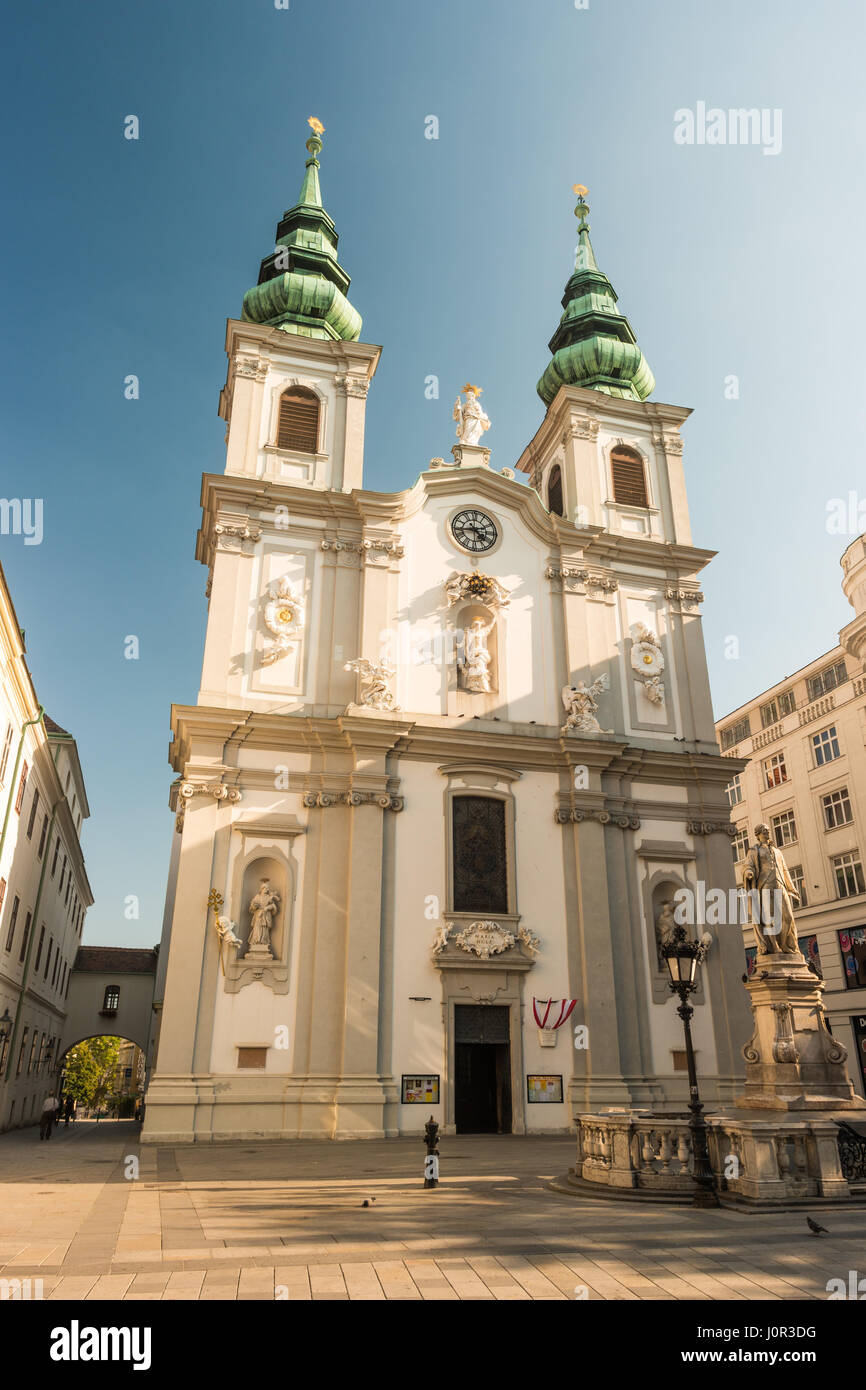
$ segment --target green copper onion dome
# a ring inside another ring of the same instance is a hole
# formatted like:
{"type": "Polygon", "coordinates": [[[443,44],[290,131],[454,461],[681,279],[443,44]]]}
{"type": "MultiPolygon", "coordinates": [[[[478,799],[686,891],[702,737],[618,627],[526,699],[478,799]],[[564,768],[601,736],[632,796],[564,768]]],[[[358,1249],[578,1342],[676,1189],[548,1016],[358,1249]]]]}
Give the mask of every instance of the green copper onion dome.
{"type": "Polygon", "coordinates": [[[607,277],[598,269],[589,235],[588,206],[584,199],[587,189],[577,184],[573,190],[580,197],[576,209],[579,237],[574,271],[566,286],[562,302],[564,312],[549,344],[552,358],[537,385],[537,392],[548,407],[563,384],[599,390],[613,396],[645,400],[655,387],[654,377],[637,344],[631,325],[616,309],[617,297],[607,277]]]}
{"type": "Polygon", "coordinates": [[[278,226],[275,240],[276,250],[262,261],[257,285],[244,295],[242,319],[311,338],[358,341],[363,321],[346,296],[351,279],[337,261],[338,236],[333,222],[322,206],[318,172],[324,126],[312,116],[308,122],[314,132],[305,144],[309,155],[297,204],[285,212],[278,226]]]}

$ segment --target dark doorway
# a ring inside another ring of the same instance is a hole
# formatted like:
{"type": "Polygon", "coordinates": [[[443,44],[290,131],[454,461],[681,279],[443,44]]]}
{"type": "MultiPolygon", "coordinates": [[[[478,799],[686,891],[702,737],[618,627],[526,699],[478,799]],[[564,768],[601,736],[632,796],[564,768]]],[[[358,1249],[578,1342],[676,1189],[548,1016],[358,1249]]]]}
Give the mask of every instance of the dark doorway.
{"type": "Polygon", "coordinates": [[[455,1010],[455,1120],[458,1133],[512,1133],[510,1044],[510,1009],[506,1006],[456,1005],[455,1010]]]}

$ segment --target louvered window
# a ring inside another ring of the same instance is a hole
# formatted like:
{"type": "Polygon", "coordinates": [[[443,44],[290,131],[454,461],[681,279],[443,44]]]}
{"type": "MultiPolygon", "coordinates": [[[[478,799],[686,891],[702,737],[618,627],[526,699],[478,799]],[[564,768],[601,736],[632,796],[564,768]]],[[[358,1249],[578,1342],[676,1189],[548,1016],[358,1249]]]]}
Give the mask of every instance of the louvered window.
{"type": "Polygon", "coordinates": [[[292,388],[283,393],[280,400],[277,439],[277,447],[308,453],[317,453],[318,438],[319,404],[317,396],[311,391],[301,388],[292,388]]]}
{"type": "Polygon", "coordinates": [[[624,448],[617,448],[611,452],[611,463],[613,483],[613,495],[616,502],[625,505],[646,508],[648,504],[644,465],[642,458],[634,451],[624,448]]]}

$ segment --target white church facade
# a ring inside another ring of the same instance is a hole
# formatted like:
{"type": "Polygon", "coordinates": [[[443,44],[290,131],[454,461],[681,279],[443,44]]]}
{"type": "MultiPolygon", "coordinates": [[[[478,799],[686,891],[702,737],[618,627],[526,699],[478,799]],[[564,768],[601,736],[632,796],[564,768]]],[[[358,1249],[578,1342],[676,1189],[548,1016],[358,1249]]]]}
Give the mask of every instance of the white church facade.
{"type": "MultiPolygon", "coordinates": [[[[690,411],[648,400],[654,380],[593,253],[581,197],[578,254],[539,391],[547,412],[520,458],[497,472],[483,440],[486,417],[474,386],[460,393],[452,458],[432,460],[407,490],[388,494],[363,487],[365,407],[381,349],[363,342],[317,182],[321,129],[313,122],[301,197],[279,224],[276,247],[227,332],[228,376],[219,407],[228,427],[225,473],[204,475],[197,557],[208,570],[209,611],[199,700],[172,710],[175,836],[161,960],[167,961],[158,1052],[147,1098],[144,1142],[208,1142],[255,1138],[394,1136],[420,1132],[431,1113],[447,1132],[571,1132],[576,1112],[616,1106],[681,1112],[688,1098],[682,1035],[659,950],[658,918],[679,887],[732,887],[727,758],[718,755],[701,627],[700,572],[713,556],[691,544],[680,429],[690,411]]],[[[729,1105],[742,1086],[742,1045],[751,1033],[739,926],[718,927],[695,1000],[694,1036],[703,1100],[729,1105]]]]}

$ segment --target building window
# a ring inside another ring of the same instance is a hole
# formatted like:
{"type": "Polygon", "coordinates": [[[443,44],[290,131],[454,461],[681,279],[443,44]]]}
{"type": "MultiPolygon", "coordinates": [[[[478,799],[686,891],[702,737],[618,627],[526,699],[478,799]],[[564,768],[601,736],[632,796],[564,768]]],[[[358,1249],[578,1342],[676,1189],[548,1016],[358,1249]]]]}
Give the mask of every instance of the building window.
{"type": "Polygon", "coordinates": [[[13,943],[20,903],[20,898],[16,895],[13,900],[13,902],[5,947],[6,951],[11,951],[13,943]]]}
{"type": "Polygon", "coordinates": [[[112,1014],[116,1012],[119,1006],[119,1000],[120,992],[119,987],[111,985],[105,989],[102,1011],[103,1014],[108,1013],[112,1014]]]}
{"type": "Polygon", "coordinates": [[[72,879],[72,871],[70,866],[70,871],[69,876],[67,883],[64,905],[68,906],[71,887],[72,879]]]}
{"type": "Polygon", "coordinates": [[[59,885],[58,891],[59,895],[63,893],[64,883],[68,860],[66,855],[64,855],[63,863],[59,885]]]}
{"type": "Polygon", "coordinates": [[[13,728],[11,722],[7,728],[2,751],[0,755],[0,783],[2,783],[5,777],[13,734],[13,728]]]}
{"type": "Polygon", "coordinates": [[[769,790],[787,781],[788,777],[786,768],[784,752],[780,752],[768,759],[764,760],[762,764],[765,786],[765,790],[769,790]]]}
{"type": "Polygon", "coordinates": [[[16,1068],[16,1077],[20,1075],[22,1068],[24,1055],[29,1033],[29,1027],[25,1026],[23,1030],[22,1036],[16,1068]]]}
{"type": "Polygon", "coordinates": [[[34,968],[34,973],[38,971],[40,963],[46,930],[44,923],[41,929],[34,968]]]}
{"type": "Polygon", "coordinates": [[[54,965],[52,973],[51,986],[53,989],[57,982],[58,965],[60,958],[60,951],[59,946],[55,954],[54,965]]]}
{"type": "Polygon", "coordinates": [[[856,927],[838,931],[838,938],[842,959],[846,986],[850,989],[866,988],[866,927],[856,927]]]}
{"type": "Polygon", "coordinates": [[[780,717],[793,713],[796,707],[795,698],[793,689],[783,692],[776,697],[778,705],[780,717]]]}
{"type": "Polygon", "coordinates": [[[553,514],[564,516],[564,510],[562,477],[559,465],[554,465],[549,476],[548,487],[548,509],[553,514]]]}
{"type": "Polygon", "coordinates": [[[37,1031],[34,1029],[31,1040],[31,1044],[27,1069],[27,1076],[32,1073],[36,1049],[38,1038],[37,1031]]]}
{"type": "Polygon", "coordinates": [[[743,802],[743,790],[741,784],[740,774],[736,774],[726,788],[726,795],[731,808],[743,802]]]}
{"type": "Polygon", "coordinates": [[[305,453],[316,453],[318,445],[319,413],[319,400],[315,393],[305,388],[293,387],[283,393],[280,399],[277,435],[277,447],[305,453]]]}
{"type": "Polygon", "coordinates": [[[28,912],[26,916],[24,930],[19,955],[19,959],[22,963],[25,958],[29,936],[32,917],[32,913],[28,912]]]}
{"type": "Polygon", "coordinates": [[[59,835],[55,841],[54,853],[51,870],[52,879],[55,875],[57,865],[60,846],[60,840],[59,835]]]}
{"type": "Polygon", "coordinates": [[[38,848],[38,857],[41,861],[44,852],[49,822],[49,817],[45,813],[43,820],[38,848]]]}
{"type": "Polygon", "coordinates": [[[33,796],[26,834],[28,839],[32,839],[40,797],[39,789],[35,787],[33,796]]]}
{"type": "Polygon", "coordinates": [[[852,822],[853,817],[847,788],[842,788],[822,796],[821,800],[825,829],[833,829],[852,822]]]}
{"type": "Polygon", "coordinates": [[[749,841],[748,830],[744,828],[737,831],[736,835],[732,837],[731,842],[732,857],[734,864],[739,863],[746,856],[749,846],[749,841]]]}
{"type": "Polygon", "coordinates": [[[861,861],[858,852],[852,851],[835,857],[831,861],[835,873],[838,899],[844,898],[864,893],[866,889],[861,861]]]}
{"type": "Polygon", "coordinates": [[[54,946],[53,937],[49,938],[49,943],[44,972],[44,979],[47,980],[54,946]]]}
{"type": "Polygon", "coordinates": [[[722,750],[725,751],[742,741],[750,735],[750,718],[746,716],[734,724],[721,731],[720,737],[722,750]]]}
{"type": "Polygon", "coordinates": [[[623,505],[645,508],[649,506],[647,492],[644,462],[640,455],[634,450],[623,447],[617,447],[611,451],[610,458],[614,501],[623,505]]]}
{"type": "Polygon", "coordinates": [[[760,707],[760,715],[762,727],[765,728],[777,722],[779,717],[777,704],[774,699],[760,707]]]}
{"type": "Polygon", "coordinates": [[[24,761],[22,768],[18,789],[16,797],[15,808],[16,813],[20,814],[23,804],[28,772],[28,765],[24,761]]]}
{"type": "Polygon", "coordinates": [[[453,911],[508,913],[505,802],[496,798],[480,796],[454,796],[452,807],[453,911]]]}
{"type": "Polygon", "coordinates": [[[804,870],[801,865],[789,866],[789,871],[794,887],[799,899],[799,906],[804,907],[808,905],[804,879],[804,870]]]}
{"type": "Polygon", "coordinates": [[[265,1069],[266,1065],[267,1047],[239,1047],[237,1065],[239,1069],[265,1069]]]}
{"type": "Polygon", "coordinates": [[[797,841],[798,837],[795,819],[793,811],[788,810],[770,818],[776,845],[780,849],[797,841]]]}
{"type": "Polygon", "coordinates": [[[840,749],[835,725],[830,727],[812,736],[812,741],[816,766],[821,766],[840,757],[840,749]]]}
{"type": "Polygon", "coordinates": [[[830,691],[845,683],[848,677],[844,659],[826,668],[814,676],[807,678],[807,688],[809,701],[815,700],[830,691]]]}

